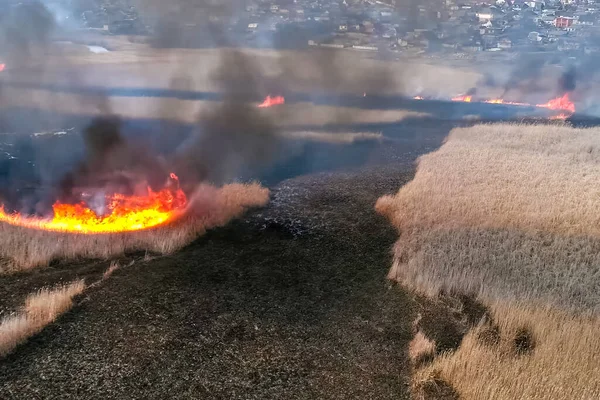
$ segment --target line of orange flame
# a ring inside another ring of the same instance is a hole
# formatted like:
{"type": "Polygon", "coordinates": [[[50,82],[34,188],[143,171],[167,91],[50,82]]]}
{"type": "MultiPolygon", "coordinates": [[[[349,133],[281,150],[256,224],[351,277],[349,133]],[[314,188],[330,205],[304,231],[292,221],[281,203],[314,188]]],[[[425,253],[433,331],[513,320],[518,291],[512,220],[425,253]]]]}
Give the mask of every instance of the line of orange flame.
{"type": "MultiPolygon", "coordinates": [[[[178,187],[166,187],[156,193],[149,186],[145,195],[132,195],[114,194],[107,197],[107,208],[110,212],[100,216],[83,202],[76,204],[69,204],[57,202],[53,205],[54,216],[50,219],[22,215],[18,213],[5,213],[4,206],[0,206],[0,221],[15,225],[29,228],[53,231],[72,232],[85,234],[136,231],[151,228],[172,221],[181,215],[187,204],[186,194],[178,187]]],[[[178,184],[178,179],[175,174],[171,174],[171,179],[178,184]]]]}
{"type": "MultiPolygon", "coordinates": [[[[565,93],[564,95],[551,100],[546,103],[540,104],[536,104],[534,107],[552,109],[550,110],[564,111],[563,113],[550,117],[550,119],[566,119],[575,113],[575,104],[569,99],[569,93],[565,93]]],[[[494,99],[482,100],[478,102],[493,104],[502,104],[520,106],[534,106],[533,104],[522,102],[515,102],[507,101],[500,98],[494,99]]],[[[472,95],[461,95],[451,98],[451,101],[460,102],[472,102],[472,95]]],[[[423,100],[423,96],[414,96],[413,99],[418,100],[423,100]]]]}
{"type": "Polygon", "coordinates": [[[452,98],[451,100],[453,101],[464,102],[471,102],[472,100],[472,96],[470,95],[460,95],[462,96],[457,96],[452,98]]]}
{"type": "Polygon", "coordinates": [[[574,103],[570,100],[568,92],[563,95],[563,96],[553,99],[546,103],[542,104],[537,104],[536,107],[541,107],[550,109],[555,110],[561,110],[570,112],[571,114],[575,113],[575,107],[574,103]]]}
{"type": "Polygon", "coordinates": [[[282,96],[277,96],[271,97],[269,94],[260,105],[259,103],[258,107],[262,108],[271,107],[275,105],[280,105],[285,103],[285,98],[282,96]]]}

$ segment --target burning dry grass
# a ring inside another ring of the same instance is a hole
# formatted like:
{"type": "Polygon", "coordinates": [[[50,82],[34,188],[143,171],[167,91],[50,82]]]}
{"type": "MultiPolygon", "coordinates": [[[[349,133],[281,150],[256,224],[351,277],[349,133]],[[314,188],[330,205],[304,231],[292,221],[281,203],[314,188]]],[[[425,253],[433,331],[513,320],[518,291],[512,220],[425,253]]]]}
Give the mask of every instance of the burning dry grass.
{"type": "MultiPolygon", "coordinates": [[[[356,124],[396,122],[409,118],[421,118],[431,115],[427,113],[405,110],[365,109],[326,105],[317,105],[304,102],[302,103],[293,103],[265,108],[260,110],[265,115],[271,117],[274,123],[281,128],[310,125],[319,126],[335,124],[356,124]]],[[[110,108],[122,118],[154,118],[191,124],[196,123],[199,114],[207,113],[219,106],[218,102],[202,100],[186,100],[174,98],[134,97],[122,97],[114,96],[109,98],[110,108]]],[[[48,90],[5,87],[3,91],[2,105],[6,107],[26,107],[69,115],[102,116],[106,111],[97,105],[105,99],[94,95],[54,92],[48,90]]]]}
{"type": "Polygon", "coordinates": [[[117,234],[106,234],[84,235],[34,230],[4,224],[0,225],[0,255],[5,258],[5,263],[0,268],[0,272],[7,272],[28,269],[38,266],[43,266],[56,259],[85,258],[96,258],[105,259],[120,255],[127,251],[146,250],[162,254],[169,254],[188,244],[201,235],[209,228],[221,226],[244,213],[248,208],[262,206],[268,202],[269,191],[256,183],[250,184],[233,183],[218,188],[208,185],[201,185],[190,197],[190,204],[186,215],[173,223],[156,228],[142,231],[117,234]]]}
{"type": "Polygon", "coordinates": [[[82,293],[85,288],[84,280],[79,280],[64,286],[53,289],[43,289],[27,297],[22,312],[4,319],[0,323],[0,358],[9,353],[19,344],[23,342],[33,335],[41,331],[44,327],[52,322],[60,315],[71,308],[73,297],[82,293]]]}
{"type": "Polygon", "coordinates": [[[468,333],[457,351],[437,358],[432,364],[417,372],[413,384],[414,397],[427,398],[426,391],[446,381],[464,399],[497,399],[600,398],[600,385],[596,377],[600,376],[600,342],[598,338],[600,303],[600,196],[600,131],[596,129],[575,129],[565,126],[482,125],[471,128],[454,130],[440,150],[421,157],[415,178],[394,196],[383,196],[375,207],[393,222],[401,236],[395,247],[395,255],[390,277],[421,293],[433,296],[442,293],[472,293],[490,309],[493,321],[474,328],[468,333]]]}

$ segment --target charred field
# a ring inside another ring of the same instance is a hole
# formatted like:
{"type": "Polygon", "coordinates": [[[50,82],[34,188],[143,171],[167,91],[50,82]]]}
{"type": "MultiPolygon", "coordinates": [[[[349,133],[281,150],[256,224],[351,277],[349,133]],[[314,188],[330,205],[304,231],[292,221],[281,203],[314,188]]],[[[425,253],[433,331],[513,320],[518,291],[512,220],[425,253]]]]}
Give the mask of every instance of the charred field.
{"type": "Polygon", "coordinates": [[[285,48],[274,33],[260,48],[247,47],[241,33],[227,28],[245,8],[238,1],[137,2],[149,36],[124,37],[103,31],[85,33],[42,2],[33,0],[12,4],[0,18],[0,399],[165,398],[238,399],[352,399],[475,400],[599,398],[598,281],[600,143],[597,125],[594,92],[587,87],[595,78],[596,56],[560,62],[522,56],[501,63],[435,62],[419,56],[391,57],[385,52],[285,48]]]}
{"type": "MultiPolygon", "coordinates": [[[[458,349],[469,329],[490,311],[470,294],[451,293],[432,299],[387,279],[398,231],[373,209],[379,197],[393,193],[414,179],[416,159],[439,148],[452,130],[489,122],[509,121],[536,124],[565,124],[547,120],[545,111],[507,105],[427,100],[384,94],[306,94],[289,90],[284,104],[259,112],[279,124],[266,142],[260,131],[251,131],[251,140],[233,135],[243,146],[234,149],[253,161],[236,172],[235,179],[244,182],[255,180],[271,191],[268,204],[252,208],[226,224],[213,224],[184,247],[169,253],[125,249],[122,254],[102,257],[54,257],[43,267],[0,275],[0,320],[35,321],[30,336],[0,358],[0,398],[218,398],[235,399],[410,398],[416,364],[412,358],[416,325],[437,352],[422,359],[458,349]],[[67,295],[59,303],[73,306],[61,315],[44,312],[49,324],[41,328],[28,309],[37,300],[67,295]],[[269,163],[260,162],[266,153],[269,163]]],[[[144,145],[160,159],[168,159],[193,137],[198,126],[188,121],[155,117],[152,100],[171,111],[171,99],[210,103],[207,129],[245,129],[210,113],[211,107],[219,107],[227,93],[188,90],[24,84],[6,81],[2,87],[5,102],[0,111],[0,188],[4,204],[14,210],[34,211],[40,198],[56,187],[56,179],[75,169],[86,156],[86,131],[98,115],[84,113],[106,105],[93,99],[91,107],[80,99],[109,98],[113,111],[126,114],[119,119],[119,141],[144,145]],[[20,103],[8,94],[31,90],[46,108],[20,103]],[[145,114],[137,117],[127,113],[124,98],[130,104],[143,103],[145,114]]],[[[236,103],[235,115],[265,130],[273,128],[244,104],[260,102],[263,95],[236,93],[245,103],[236,103]]],[[[191,152],[184,161],[193,163],[204,156],[218,164],[220,154],[191,152]]],[[[436,388],[454,395],[446,380],[433,380],[436,388]]],[[[573,115],[571,124],[593,125],[595,121],[573,115]]],[[[209,175],[205,179],[229,181],[232,176],[209,175]]],[[[224,145],[219,140],[208,143],[210,150],[224,145]]],[[[176,171],[185,185],[186,167],[176,171]]]]}
{"type": "MultiPolygon", "coordinates": [[[[434,301],[414,295],[390,284],[385,277],[391,262],[390,249],[396,238],[395,229],[372,209],[378,197],[393,192],[413,178],[416,157],[436,149],[452,128],[474,123],[450,116],[460,111],[470,114],[476,105],[453,104],[447,118],[415,117],[392,123],[324,126],[323,131],[374,130],[381,132],[384,139],[343,145],[290,139],[292,155],[253,175],[271,190],[271,202],[222,227],[210,231],[173,255],[131,252],[111,260],[119,266],[106,281],[92,287],[74,299],[74,307],[0,361],[0,395],[9,398],[79,398],[84,397],[189,398],[409,398],[411,365],[407,353],[416,314],[424,315],[423,324],[441,348],[455,348],[466,331],[464,321],[481,315],[477,307],[455,314],[454,302],[470,304],[468,299],[451,298],[434,301]]],[[[62,129],[41,131],[41,127],[28,127],[29,132],[45,133],[6,135],[3,144],[6,155],[1,165],[6,199],[11,190],[17,200],[23,191],[35,191],[40,179],[32,162],[33,155],[50,148],[68,153],[68,157],[55,157],[67,170],[82,151],[79,133],[85,121],[65,115],[47,115],[62,129]]],[[[0,276],[0,317],[16,312],[27,296],[37,290],[82,279],[89,284],[101,280],[111,261],[57,259],[46,268],[0,276]]],[[[125,120],[124,136],[147,135],[165,129],[165,121],[125,120]]],[[[173,124],[170,131],[186,135],[186,126],[173,124]]],[[[415,107],[427,108],[428,102],[413,102],[415,107]]],[[[441,103],[432,102],[433,108],[445,109],[441,103]]]]}

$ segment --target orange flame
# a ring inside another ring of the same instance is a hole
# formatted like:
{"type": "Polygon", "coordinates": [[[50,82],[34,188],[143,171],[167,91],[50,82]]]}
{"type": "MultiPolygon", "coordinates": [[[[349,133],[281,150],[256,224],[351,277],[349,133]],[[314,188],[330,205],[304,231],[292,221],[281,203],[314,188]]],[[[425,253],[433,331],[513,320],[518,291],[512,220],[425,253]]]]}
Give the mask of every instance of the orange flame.
{"type": "Polygon", "coordinates": [[[418,100],[422,100],[424,99],[423,96],[414,96],[413,99],[418,100]]]}
{"type": "Polygon", "coordinates": [[[565,93],[563,96],[553,99],[548,102],[544,104],[537,104],[536,106],[550,109],[555,110],[569,111],[571,114],[575,113],[575,106],[573,102],[569,98],[569,93],[565,93]]]}
{"type": "MultiPolygon", "coordinates": [[[[98,215],[83,202],[76,204],[68,204],[57,202],[53,205],[54,216],[50,219],[22,215],[18,213],[7,214],[4,210],[4,206],[0,206],[0,221],[19,226],[43,230],[80,233],[84,234],[124,232],[142,230],[157,226],[173,220],[181,215],[187,203],[187,198],[181,189],[177,185],[177,188],[166,187],[156,193],[149,186],[145,195],[132,195],[114,194],[106,198],[108,213],[102,216],[98,215]]],[[[170,174],[171,178],[178,184],[178,179],[175,174],[170,174]]]]}
{"type": "Polygon", "coordinates": [[[550,120],[565,120],[571,116],[571,114],[560,113],[560,114],[549,117],[550,120]]]}
{"type": "Polygon", "coordinates": [[[470,95],[460,95],[462,96],[457,96],[452,98],[451,100],[453,101],[462,102],[471,102],[472,100],[472,96],[470,95]]]}
{"type": "MultiPolygon", "coordinates": [[[[562,96],[551,100],[543,104],[536,104],[535,107],[545,108],[553,110],[564,111],[557,115],[549,117],[551,119],[564,119],[568,118],[575,113],[575,104],[569,99],[569,93],[566,93],[562,96]]],[[[480,100],[480,102],[491,104],[500,104],[520,106],[532,106],[532,104],[523,102],[516,102],[506,101],[501,98],[494,98],[496,99],[480,100]]],[[[472,102],[472,96],[468,95],[462,95],[451,98],[452,101],[463,102],[472,102]]],[[[414,99],[420,99],[420,96],[415,96],[414,99]]]]}
{"type": "Polygon", "coordinates": [[[260,105],[257,106],[262,108],[271,107],[275,105],[280,105],[285,103],[285,99],[283,96],[279,96],[271,97],[269,94],[260,105]]]}

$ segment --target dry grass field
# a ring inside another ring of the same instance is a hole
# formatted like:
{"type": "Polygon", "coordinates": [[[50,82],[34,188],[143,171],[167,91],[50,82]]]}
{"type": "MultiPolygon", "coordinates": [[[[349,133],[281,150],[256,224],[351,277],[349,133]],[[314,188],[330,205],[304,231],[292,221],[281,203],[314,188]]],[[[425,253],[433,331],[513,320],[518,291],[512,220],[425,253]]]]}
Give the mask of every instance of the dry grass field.
{"type": "Polygon", "coordinates": [[[250,184],[233,183],[217,188],[207,185],[200,185],[189,199],[189,205],[185,215],[168,225],[164,225],[154,229],[118,234],[103,234],[83,235],[27,229],[6,224],[0,225],[0,255],[4,260],[0,269],[0,273],[27,269],[47,265],[51,260],[76,258],[105,259],[121,255],[126,251],[145,250],[156,253],[169,254],[188,244],[211,228],[225,225],[231,219],[240,216],[246,209],[265,205],[269,198],[269,190],[256,183],[250,184]]]}
{"type": "MultiPolygon", "coordinates": [[[[124,118],[151,118],[186,123],[197,123],[199,115],[208,113],[222,103],[205,100],[186,100],[174,98],[139,97],[108,97],[62,92],[54,92],[47,90],[4,87],[0,101],[0,105],[8,107],[25,107],[68,115],[102,116],[108,111],[124,118]]],[[[338,124],[397,122],[409,117],[426,117],[427,113],[403,110],[360,109],[340,106],[320,105],[304,102],[281,105],[275,107],[260,109],[261,114],[270,118],[277,127],[284,128],[307,124],[316,126],[338,124]]]]}
{"type": "MultiPolygon", "coordinates": [[[[376,59],[372,54],[348,50],[281,50],[248,48],[240,50],[247,61],[267,77],[285,76],[285,82],[288,89],[303,91],[331,89],[354,93],[376,87],[379,94],[417,93],[426,92],[431,95],[453,96],[474,87],[482,77],[481,73],[470,67],[450,66],[445,63],[433,64],[431,60],[405,59],[394,62],[376,59]],[[385,85],[376,84],[385,76],[385,85]],[[342,79],[345,85],[337,84],[342,79]]],[[[29,82],[71,83],[75,75],[82,84],[91,86],[112,87],[143,87],[164,88],[171,87],[173,77],[186,77],[186,90],[212,91],[217,89],[213,77],[215,69],[221,65],[228,55],[226,49],[156,49],[142,43],[132,43],[126,37],[110,36],[100,36],[96,39],[90,38],[89,43],[105,45],[111,52],[96,54],[91,52],[83,45],[65,45],[49,50],[42,60],[37,61],[45,66],[43,73],[25,77],[29,82]]]]}
{"type": "Polygon", "coordinates": [[[58,316],[71,308],[73,297],[82,293],[85,288],[84,280],[79,280],[66,285],[58,287],[54,289],[42,289],[37,292],[32,294],[27,297],[22,311],[16,314],[0,320],[0,357],[4,356],[10,352],[19,344],[39,332],[47,325],[54,321],[58,316]]]}
{"type": "Polygon", "coordinates": [[[413,391],[415,395],[427,393],[427,386],[433,376],[439,376],[457,391],[461,399],[486,399],[493,400],[516,399],[541,400],[554,399],[596,399],[600,393],[600,362],[598,358],[600,351],[600,341],[597,334],[600,324],[597,318],[579,317],[555,310],[533,307],[527,304],[511,304],[500,302],[491,306],[494,329],[485,324],[475,327],[463,339],[461,346],[453,353],[446,353],[439,356],[432,363],[417,371],[413,383],[413,391]]]}
{"type": "Polygon", "coordinates": [[[574,129],[567,126],[539,126],[498,124],[453,130],[440,150],[420,157],[415,178],[394,196],[384,196],[377,201],[376,209],[390,219],[401,235],[394,248],[394,262],[389,276],[417,292],[433,297],[446,292],[473,295],[489,309],[488,319],[468,332],[457,351],[436,357],[432,364],[416,370],[413,385],[414,398],[432,398],[444,391],[435,382],[449,383],[463,399],[541,399],[556,398],[591,399],[600,397],[600,357],[600,341],[598,337],[600,302],[600,231],[598,227],[600,211],[600,131],[596,129],[574,129]]]}
{"type": "MultiPolygon", "coordinates": [[[[223,89],[214,74],[226,65],[227,49],[156,49],[115,37],[102,37],[89,43],[107,41],[106,46],[113,51],[96,55],[80,45],[63,45],[48,50],[48,54],[26,66],[9,66],[2,76],[4,82],[29,85],[27,88],[4,85],[1,106],[27,107],[69,114],[100,115],[110,111],[126,118],[158,118],[195,123],[198,113],[214,106],[214,102],[198,99],[178,99],[171,94],[158,97],[138,94],[125,96],[111,94],[110,89],[122,91],[138,88],[151,89],[171,89],[191,93],[218,93],[223,89]],[[52,87],[65,88],[95,88],[97,92],[88,94],[51,90],[52,87]]],[[[364,53],[352,51],[285,51],[246,49],[238,50],[265,80],[272,80],[289,92],[367,95],[413,95],[423,93],[433,96],[450,97],[472,88],[481,78],[481,74],[473,70],[406,60],[395,62],[378,60],[364,53]]],[[[324,125],[342,121],[350,123],[373,122],[393,122],[415,114],[400,110],[363,110],[352,108],[296,103],[264,111],[270,113],[276,112],[276,123],[281,126],[304,124],[324,125]]],[[[271,88],[258,86],[258,92],[270,92],[271,88]]]]}

